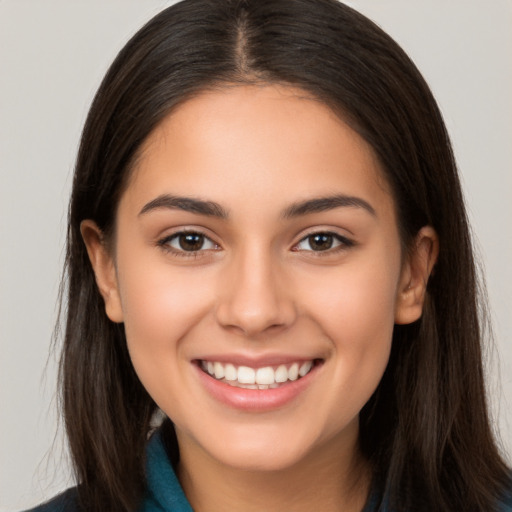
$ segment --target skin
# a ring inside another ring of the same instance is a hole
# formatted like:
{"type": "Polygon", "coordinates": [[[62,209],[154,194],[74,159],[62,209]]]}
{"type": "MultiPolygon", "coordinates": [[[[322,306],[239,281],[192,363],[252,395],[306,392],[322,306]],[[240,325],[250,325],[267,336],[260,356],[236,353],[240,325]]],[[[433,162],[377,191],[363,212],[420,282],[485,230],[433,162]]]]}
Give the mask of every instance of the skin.
{"type": "Polygon", "coordinates": [[[194,510],[361,510],[368,492],[370,471],[357,449],[359,412],[377,387],[388,362],[394,323],[411,323],[421,316],[426,284],[439,249],[436,234],[430,226],[420,230],[411,251],[403,251],[392,197],[373,152],[366,142],[323,104],[288,86],[237,86],[203,94],[182,104],[162,122],[144,143],[139,160],[118,206],[115,240],[106,244],[98,227],[90,220],[82,222],[82,232],[110,320],[124,323],[129,351],[138,377],[159,406],[175,423],[181,455],[179,477],[194,510]],[[211,396],[199,380],[196,359],[236,356],[252,358],[272,356],[322,360],[307,386],[296,398],[275,409],[255,412],[229,407],[211,396]],[[164,206],[146,206],[164,194],[217,202],[227,219],[164,206]],[[347,205],[314,212],[283,216],[290,206],[308,199],[347,195],[371,206],[347,205]],[[175,233],[195,231],[207,236],[200,250],[183,252],[175,233]],[[312,250],[312,233],[334,233],[332,249],[312,250]]]}

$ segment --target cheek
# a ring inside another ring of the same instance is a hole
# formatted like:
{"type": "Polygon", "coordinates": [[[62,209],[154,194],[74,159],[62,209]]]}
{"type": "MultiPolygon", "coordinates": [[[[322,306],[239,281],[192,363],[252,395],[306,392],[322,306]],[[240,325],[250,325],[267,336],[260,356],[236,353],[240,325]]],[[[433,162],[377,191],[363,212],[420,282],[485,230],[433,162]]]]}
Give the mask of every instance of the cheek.
{"type": "Polygon", "coordinates": [[[389,266],[388,273],[381,273],[379,269],[353,269],[349,272],[340,272],[328,281],[330,285],[313,289],[309,297],[309,312],[331,345],[334,355],[329,363],[332,367],[331,394],[327,395],[324,411],[326,424],[331,425],[331,434],[333,434],[350,420],[356,418],[377,387],[387,366],[391,349],[394,320],[395,295],[397,274],[389,273],[389,266]]]}
{"type": "Polygon", "coordinates": [[[394,315],[399,273],[397,264],[388,265],[384,263],[380,264],[373,262],[367,265],[350,266],[335,268],[321,279],[313,279],[306,285],[308,292],[304,294],[307,298],[308,309],[319,319],[319,323],[324,326],[332,339],[345,338],[362,343],[366,342],[371,343],[385,336],[391,332],[394,324],[394,315]]]}
{"type": "Polygon", "coordinates": [[[190,397],[179,392],[191,378],[186,370],[188,366],[182,363],[187,361],[187,334],[196,328],[204,319],[206,312],[211,309],[212,295],[212,287],[205,286],[206,277],[199,272],[193,273],[167,265],[147,265],[143,272],[134,257],[134,265],[128,264],[120,268],[121,295],[127,346],[133,366],[142,384],[159,407],[171,416],[179,418],[189,409],[190,397]]]}
{"type": "Polygon", "coordinates": [[[394,325],[394,314],[400,262],[399,258],[395,258],[390,261],[379,262],[373,259],[366,264],[340,266],[319,279],[311,279],[303,285],[304,308],[317,325],[321,327],[323,334],[331,345],[336,355],[333,359],[337,378],[333,380],[339,384],[338,392],[347,397],[353,397],[355,406],[362,406],[374,391],[380,380],[388,362],[394,325]]]}
{"type": "MultiPolygon", "coordinates": [[[[212,296],[211,287],[205,286],[206,277],[199,272],[192,272],[167,265],[147,265],[143,271],[135,256],[119,265],[119,278],[123,313],[125,320],[125,329],[129,351],[136,368],[161,364],[163,355],[176,354],[181,348],[181,341],[192,328],[197,325],[211,306],[212,296]]],[[[173,361],[175,357],[167,359],[173,361]]]]}

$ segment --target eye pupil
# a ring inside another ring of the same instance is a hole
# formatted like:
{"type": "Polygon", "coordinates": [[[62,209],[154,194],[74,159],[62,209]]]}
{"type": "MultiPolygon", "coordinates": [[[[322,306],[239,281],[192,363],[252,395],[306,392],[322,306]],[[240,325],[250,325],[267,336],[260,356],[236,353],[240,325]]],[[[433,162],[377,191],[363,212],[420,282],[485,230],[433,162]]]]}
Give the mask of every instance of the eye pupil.
{"type": "Polygon", "coordinates": [[[181,249],[185,251],[197,251],[201,249],[204,243],[204,236],[200,234],[194,233],[187,233],[179,236],[179,244],[181,249]]]}
{"type": "Polygon", "coordinates": [[[329,234],[319,233],[320,234],[315,234],[308,237],[309,243],[311,248],[316,251],[322,251],[327,250],[331,248],[333,244],[333,236],[329,234]]]}

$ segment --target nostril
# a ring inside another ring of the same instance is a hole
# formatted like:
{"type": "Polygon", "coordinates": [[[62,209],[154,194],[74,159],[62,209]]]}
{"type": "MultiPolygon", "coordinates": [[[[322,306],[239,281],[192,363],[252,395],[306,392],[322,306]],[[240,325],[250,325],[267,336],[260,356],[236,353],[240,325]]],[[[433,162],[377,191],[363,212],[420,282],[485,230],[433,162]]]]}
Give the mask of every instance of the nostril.
{"type": "Polygon", "coordinates": [[[276,307],[267,309],[263,308],[258,310],[254,308],[243,309],[242,304],[233,306],[225,305],[217,309],[217,319],[220,325],[227,329],[249,336],[256,336],[262,333],[276,332],[289,326],[293,321],[292,315],[286,315],[276,307]]]}

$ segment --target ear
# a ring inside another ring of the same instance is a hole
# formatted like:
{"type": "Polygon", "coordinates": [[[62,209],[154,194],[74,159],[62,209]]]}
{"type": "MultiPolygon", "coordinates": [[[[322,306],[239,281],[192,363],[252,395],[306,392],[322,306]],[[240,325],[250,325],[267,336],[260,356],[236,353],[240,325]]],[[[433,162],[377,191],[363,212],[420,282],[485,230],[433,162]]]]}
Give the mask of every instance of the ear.
{"type": "Polygon", "coordinates": [[[421,318],[425,298],[428,280],[438,257],[439,251],[439,246],[438,237],[434,229],[429,226],[425,226],[418,233],[412,248],[409,252],[402,268],[397,295],[395,314],[395,324],[409,324],[421,318]]]}
{"type": "Polygon", "coordinates": [[[81,222],[80,229],[95,276],[97,285],[104,300],[106,313],[110,320],[117,323],[123,322],[123,316],[115,266],[111,252],[105,242],[103,233],[93,220],[85,220],[81,222]]]}

